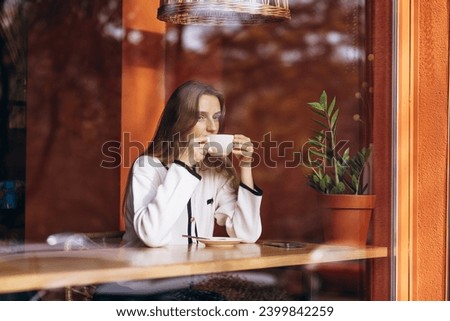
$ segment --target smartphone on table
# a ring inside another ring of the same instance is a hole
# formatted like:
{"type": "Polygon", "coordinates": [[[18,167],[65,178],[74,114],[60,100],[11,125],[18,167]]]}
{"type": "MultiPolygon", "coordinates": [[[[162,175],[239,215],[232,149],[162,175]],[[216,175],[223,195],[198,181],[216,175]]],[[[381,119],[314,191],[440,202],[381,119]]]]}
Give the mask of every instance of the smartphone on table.
{"type": "Polygon", "coordinates": [[[265,246],[271,246],[276,247],[289,249],[290,248],[302,248],[306,247],[307,243],[302,242],[298,241],[291,241],[271,240],[267,240],[262,243],[265,246]]]}

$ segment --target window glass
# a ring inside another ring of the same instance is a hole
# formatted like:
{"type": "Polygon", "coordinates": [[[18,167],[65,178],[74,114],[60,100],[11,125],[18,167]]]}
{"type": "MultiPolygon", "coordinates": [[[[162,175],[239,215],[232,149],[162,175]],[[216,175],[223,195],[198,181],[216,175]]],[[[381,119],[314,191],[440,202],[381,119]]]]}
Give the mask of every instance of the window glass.
{"type": "MultiPolygon", "coordinates": [[[[336,104],[329,115],[336,132],[324,130],[323,139],[328,143],[334,140],[335,147],[326,152],[335,152],[342,161],[348,148],[351,158],[364,148],[376,148],[374,126],[374,95],[388,97],[387,86],[377,87],[387,92],[374,93],[374,12],[375,0],[289,0],[292,19],[286,22],[255,25],[210,26],[166,24],[163,35],[138,24],[124,28],[124,19],[131,20],[149,8],[118,0],[32,0],[0,0],[0,74],[2,81],[0,97],[0,242],[9,252],[15,244],[23,245],[25,239],[44,241],[48,234],[63,231],[86,231],[115,230],[120,212],[120,159],[115,158],[108,170],[100,165],[106,159],[101,149],[107,141],[110,155],[120,155],[123,119],[142,116],[131,108],[123,109],[124,97],[135,96],[148,102],[148,108],[155,108],[157,94],[151,84],[125,79],[133,72],[143,77],[159,73],[167,97],[180,84],[189,79],[196,79],[213,85],[224,92],[226,103],[224,133],[243,134],[251,138],[255,147],[253,166],[255,183],[264,193],[261,213],[263,229],[261,240],[291,240],[324,244],[324,205],[306,176],[312,173],[308,155],[314,160],[320,159],[320,151],[310,140],[327,125],[309,103],[319,102],[326,91],[328,107],[336,98],[336,104]],[[164,62],[156,61],[155,50],[160,50],[164,62]],[[134,92],[124,92],[124,82],[130,87],[135,85],[134,92]],[[15,205],[14,209],[7,208],[8,202],[15,205]]],[[[370,260],[353,261],[269,270],[294,300],[346,300],[389,299],[389,258],[377,266],[370,260]],[[379,282],[373,283],[374,274],[379,282]]],[[[375,231],[374,227],[380,218],[372,216],[366,238],[368,244],[386,246],[389,242],[378,244],[376,239],[390,239],[390,221],[375,231]]],[[[368,159],[363,173],[358,178],[365,195],[374,192],[374,176],[377,172],[372,154],[368,159]]],[[[390,172],[380,170],[386,182],[390,182],[390,172]]],[[[320,166],[330,168],[336,164],[319,162],[320,166]]],[[[219,235],[226,232],[218,226],[215,233],[219,235]]],[[[148,135],[150,140],[152,127],[148,124],[148,135]]],[[[391,106],[378,105],[387,111],[391,106]]]]}

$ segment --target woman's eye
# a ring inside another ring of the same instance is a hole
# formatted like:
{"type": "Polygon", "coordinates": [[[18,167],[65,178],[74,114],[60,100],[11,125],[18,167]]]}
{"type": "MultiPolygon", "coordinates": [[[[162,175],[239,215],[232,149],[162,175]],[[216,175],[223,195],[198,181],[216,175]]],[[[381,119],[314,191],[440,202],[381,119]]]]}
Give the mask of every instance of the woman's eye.
{"type": "Polygon", "coordinates": [[[199,120],[197,121],[202,121],[206,119],[205,116],[201,115],[199,115],[197,119],[199,120]]]}

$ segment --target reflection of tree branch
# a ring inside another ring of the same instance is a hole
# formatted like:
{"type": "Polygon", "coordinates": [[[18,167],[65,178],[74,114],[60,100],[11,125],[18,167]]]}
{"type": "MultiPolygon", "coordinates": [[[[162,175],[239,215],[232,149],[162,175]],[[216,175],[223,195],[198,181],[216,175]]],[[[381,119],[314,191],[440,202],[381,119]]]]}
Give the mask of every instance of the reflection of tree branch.
{"type": "MultiPolygon", "coordinates": [[[[33,156],[32,167],[27,180],[29,197],[39,190],[44,177],[51,177],[53,170],[51,161],[61,161],[59,141],[63,138],[73,136],[83,142],[91,138],[82,137],[94,133],[86,131],[86,122],[106,122],[110,113],[111,103],[115,102],[120,88],[115,87],[120,76],[120,67],[115,66],[116,58],[105,59],[122,39],[104,29],[110,25],[121,26],[121,0],[103,1],[67,1],[51,0],[44,6],[32,2],[27,5],[28,41],[31,53],[29,57],[33,75],[40,79],[33,79],[33,90],[28,92],[33,107],[29,111],[31,121],[42,123],[33,125],[33,131],[37,131],[37,137],[33,137],[33,142],[43,146],[33,156]],[[45,117],[40,118],[39,104],[44,103],[45,117]],[[77,117],[71,122],[67,121],[67,114],[77,117]],[[77,97],[69,101],[65,101],[71,97],[77,97]],[[99,120],[92,115],[102,117],[99,120]],[[71,105],[76,111],[70,109],[71,105]]],[[[67,141],[67,157],[71,157],[68,152],[75,150],[71,145],[73,141],[67,141]]],[[[103,134],[100,127],[95,130],[103,134]]]]}
{"type": "Polygon", "coordinates": [[[5,166],[5,158],[8,148],[8,124],[9,114],[8,110],[9,88],[9,77],[7,68],[4,62],[4,49],[3,45],[5,42],[1,40],[0,49],[0,72],[1,80],[0,113],[0,172],[0,179],[3,179],[6,171],[5,166]]]}
{"type": "Polygon", "coordinates": [[[9,57],[16,66],[19,62],[22,51],[19,42],[21,38],[20,35],[21,27],[19,14],[20,14],[22,6],[22,1],[10,1],[6,4],[3,0],[0,4],[1,13],[0,11],[0,36],[3,38],[5,47],[8,49],[9,57]]]}
{"type": "Polygon", "coordinates": [[[13,22],[16,18],[16,13],[18,9],[18,3],[6,4],[5,1],[0,1],[0,8],[0,74],[1,81],[0,104],[0,179],[6,178],[6,169],[5,158],[9,148],[8,138],[9,112],[8,107],[10,92],[10,72],[8,62],[17,63],[19,55],[19,48],[17,48],[17,37],[14,37],[14,32],[17,27],[13,22]]]}
{"type": "MultiPolygon", "coordinates": [[[[348,63],[338,55],[340,48],[351,48],[356,45],[352,42],[353,38],[347,34],[348,28],[344,23],[352,8],[331,6],[329,2],[321,0],[308,3],[294,2],[291,7],[293,20],[289,23],[236,29],[224,34],[210,34],[208,38],[223,36],[224,60],[226,65],[228,90],[227,95],[230,101],[246,103],[246,107],[252,109],[261,104],[261,100],[253,100],[254,107],[248,105],[251,99],[246,99],[247,95],[257,95],[266,102],[275,102],[278,106],[288,104],[309,92],[316,92],[323,89],[324,84],[334,92],[344,88],[350,89],[354,86],[357,75],[350,75],[347,69],[348,63]],[[328,37],[332,31],[337,36],[333,44],[328,37]],[[300,91],[298,87],[300,78],[302,87],[300,91]],[[242,90],[250,86],[252,90],[242,90]]],[[[357,48],[352,50],[363,50],[363,48],[357,48]]]]}

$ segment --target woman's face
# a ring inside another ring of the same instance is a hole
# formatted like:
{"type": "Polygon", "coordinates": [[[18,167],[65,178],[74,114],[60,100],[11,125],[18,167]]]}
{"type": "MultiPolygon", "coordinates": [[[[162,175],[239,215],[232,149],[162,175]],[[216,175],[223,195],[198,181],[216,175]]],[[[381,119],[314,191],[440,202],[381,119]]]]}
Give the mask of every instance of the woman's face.
{"type": "Polygon", "coordinates": [[[217,134],[219,130],[219,121],[221,117],[221,112],[219,99],[215,96],[211,95],[202,95],[199,100],[198,113],[198,119],[190,134],[194,136],[194,138],[208,136],[206,135],[217,134]]]}

